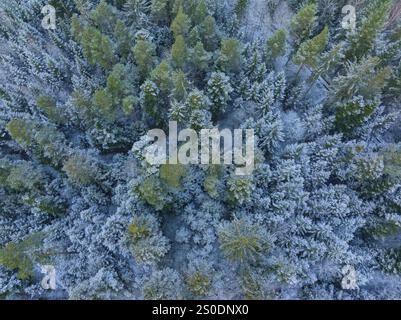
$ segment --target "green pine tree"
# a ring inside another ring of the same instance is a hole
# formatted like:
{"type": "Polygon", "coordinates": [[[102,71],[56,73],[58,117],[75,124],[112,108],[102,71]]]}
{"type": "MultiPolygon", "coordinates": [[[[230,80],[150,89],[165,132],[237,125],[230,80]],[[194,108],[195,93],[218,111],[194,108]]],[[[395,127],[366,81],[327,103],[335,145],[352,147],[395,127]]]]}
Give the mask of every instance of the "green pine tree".
{"type": "Polygon", "coordinates": [[[235,7],[235,13],[236,13],[238,17],[243,17],[249,4],[249,0],[237,0],[235,7]]]}
{"type": "Polygon", "coordinates": [[[359,60],[371,51],[374,45],[376,38],[383,28],[389,13],[393,0],[374,0],[368,7],[368,13],[362,24],[355,33],[350,35],[349,41],[349,47],[346,52],[345,56],[347,60],[352,60],[356,59],[359,60]]]}
{"type": "Polygon", "coordinates": [[[148,41],[143,39],[139,39],[133,49],[132,49],[135,61],[139,71],[142,80],[145,80],[151,70],[153,66],[155,53],[155,48],[153,44],[148,41]]]}
{"type": "Polygon", "coordinates": [[[171,25],[171,31],[173,32],[175,39],[179,36],[185,36],[188,34],[190,26],[190,19],[187,14],[185,14],[182,6],[181,6],[178,11],[177,15],[173,21],[171,25]]]}
{"type": "Polygon", "coordinates": [[[82,36],[80,36],[81,41],[80,42],[83,48],[83,52],[85,56],[91,64],[97,64],[107,70],[111,69],[114,64],[115,58],[111,40],[108,36],[104,35],[97,29],[93,27],[85,27],[82,32],[82,36]]]}
{"type": "Polygon", "coordinates": [[[328,37],[328,27],[326,26],[321,33],[313,38],[302,43],[299,48],[293,59],[294,63],[300,66],[298,71],[297,76],[305,65],[306,65],[313,69],[317,68],[320,58],[321,53],[323,52],[327,45],[328,37]]]}
{"type": "Polygon", "coordinates": [[[50,120],[58,124],[62,124],[65,120],[65,116],[63,114],[61,109],[57,107],[56,102],[51,97],[45,96],[42,95],[37,98],[37,104],[40,109],[44,112],[49,119],[50,120]]]}
{"type": "Polygon", "coordinates": [[[138,104],[138,98],[130,95],[122,99],[122,111],[123,111],[125,115],[130,115],[136,108],[138,104]]]}
{"type": "Polygon", "coordinates": [[[118,20],[115,27],[114,31],[114,35],[117,41],[117,52],[119,56],[123,59],[127,58],[130,52],[131,45],[131,41],[130,34],[123,21],[119,20],[118,20]]]}
{"type": "Polygon", "coordinates": [[[239,219],[235,218],[232,222],[226,223],[219,227],[218,232],[220,247],[227,259],[245,264],[253,263],[257,261],[263,253],[267,251],[268,245],[263,231],[261,227],[244,219],[239,219]]]}
{"type": "Polygon", "coordinates": [[[172,47],[171,53],[173,65],[177,68],[182,70],[186,63],[188,54],[186,46],[184,37],[182,35],[178,35],[175,42],[172,47]]]}
{"type": "Polygon", "coordinates": [[[182,70],[178,70],[173,72],[172,78],[173,84],[173,94],[174,98],[178,101],[182,101],[185,100],[187,93],[187,89],[189,85],[187,78],[185,74],[182,70]]]}
{"type": "Polygon", "coordinates": [[[141,105],[143,110],[148,117],[154,121],[158,123],[161,121],[161,115],[158,109],[159,95],[160,92],[156,84],[149,80],[141,86],[141,105]]]}
{"type": "Polygon", "coordinates": [[[167,96],[168,95],[171,88],[172,83],[171,79],[170,66],[167,60],[163,60],[151,73],[151,79],[158,87],[163,94],[167,96]]]}
{"type": "Polygon", "coordinates": [[[232,38],[222,39],[221,46],[220,55],[218,63],[221,68],[224,72],[235,72],[239,71],[241,64],[241,60],[240,43],[238,39],[232,38]]]}
{"type": "Polygon", "coordinates": [[[111,95],[107,90],[108,89],[97,89],[94,94],[93,99],[93,104],[96,108],[103,116],[104,117],[108,119],[113,120],[115,115],[115,111],[113,101],[113,99],[111,95]]]}
{"type": "Polygon", "coordinates": [[[95,183],[98,178],[97,175],[97,171],[89,159],[84,156],[78,155],[73,155],[64,163],[63,170],[67,175],[70,181],[77,185],[84,186],[88,186],[95,183]]]}
{"type": "Polygon", "coordinates": [[[224,112],[228,102],[230,98],[230,94],[233,90],[230,84],[229,78],[223,73],[218,73],[214,72],[216,73],[212,73],[211,77],[208,82],[208,95],[212,103],[212,115],[214,116],[215,120],[221,112],[224,112]]]}
{"type": "Polygon", "coordinates": [[[205,0],[200,0],[197,5],[193,17],[192,15],[192,20],[195,25],[199,25],[204,21],[208,14],[208,9],[205,0]]]}
{"type": "Polygon", "coordinates": [[[125,72],[124,65],[120,64],[118,64],[114,66],[112,71],[107,78],[107,92],[111,95],[114,104],[119,104],[124,95],[125,89],[124,76],[125,72]]]}
{"type": "Polygon", "coordinates": [[[317,80],[325,75],[330,74],[333,69],[339,65],[344,58],[343,49],[343,44],[341,43],[336,45],[323,55],[320,60],[319,65],[317,68],[313,70],[312,74],[309,80],[310,80],[311,84],[306,92],[306,94],[310,91],[317,80]]]}
{"type": "Polygon", "coordinates": [[[317,7],[315,3],[311,1],[311,3],[304,5],[294,16],[291,21],[291,29],[294,34],[298,39],[298,43],[302,43],[305,39],[309,38],[315,26],[317,18],[316,13],[317,15],[317,7]]]}
{"type": "Polygon", "coordinates": [[[168,23],[169,19],[169,16],[168,11],[169,13],[168,5],[168,1],[164,0],[152,0],[151,3],[151,11],[152,17],[156,22],[160,24],[164,24],[168,23]]]}
{"type": "Polygon", "coordinates": [[[35,129],[35,124],[28,120],[15,118],[16,119],[13,119],[7,123],[6,128],[9,133],[13,139],[14,140],[20,145],[24,147],[26,147],[33,143],[33,136],[35,129]]]}
{"type": "Polygon", "coordinates": [[[286,51],[286,34],[285,30],[281,29],[279,29],[267,40],[266,47],[266,54],[269,60],[272,61],[281,56],[285,55],[286,51]]]}
{"type": "Polygon", "coordinates": [[[209,55],[205,49],[201,41],[199,41],[194,48],[191,55],[191,63],[192,69],[194,72],[194,77],[201,76],[207,71],[209,60],[209,55]]]}
{"type": "Polygon", "coordinates": [[[100,29],[100,31],[105,33],[112,32],[114,29],[116,21],[117,20],[115,14],[114,16],[113,7],[106,3],[106,1],[102,0],[96,7],[95,9],[90,12],[90,17],[96,27],[100,29]]]}
{"type": "Polygon", "coordinates": [[[187,41],[188,41],[188,45],[192,48],[200,41],[201,41],[200,32],[199,33],[199,28],[198,26],[194,26],[196,27],[192,28],[191,32],[189,33],[187,41]]]}
{"type": "Polygon", "coordinates": [[[347,63],[346,68],[346,74],[336,77],[333,81],[331,93],[331,102],[343,101],[347,101],[355,96],[359,95],[368,100],[374,99],[378,95],[379,95],[386,84],[391,75],[391,69],[388,67],[380,68],[380,59],[377,57],[369,57],[371,56],[364,58],[359,62],[347,63]]]}
{"type": "Polygon", "coordinates": [[[355,133],[356,129],[362,125],[374,111],[377,108],[378,104],[374,102],[369,103],[365,103],[359,96],[351,101],[345,104],[341,105],[336,108],[335,121],[335,127],[338,131],[343,133],[345,136],[350,137],[355,133]]]}
{"type": "Polygon", "coordinates": [[[202,39],[205,49],[210,52],[211,52],[217,49],[219,41],[218,36],[216,30],[217,30],[216,23],[215,19],[211,16],[210,15],[206,17],[201,26],[202,32],[201,37],[202,35],[202,39]]]}

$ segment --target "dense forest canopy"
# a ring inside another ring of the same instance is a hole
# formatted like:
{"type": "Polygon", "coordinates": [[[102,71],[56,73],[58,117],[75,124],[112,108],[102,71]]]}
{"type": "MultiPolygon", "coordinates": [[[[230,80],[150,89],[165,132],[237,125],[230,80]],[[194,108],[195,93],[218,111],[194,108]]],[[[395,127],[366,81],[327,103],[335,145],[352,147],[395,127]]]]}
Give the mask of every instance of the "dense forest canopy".
{"type": "Polygon", "coordinates": [[[392,0],[67,0],[0,0],[0,297],[6,299],[32,298],[67,299],[401,299],[401,133],[399,126],[401,87],[401,2],[392,0]],[[255,134],[255,167],[251,175],[236,176],[235,165],[151,165],[142,154],[149,143],[147,131],[158,127],[168,132],[169,121],[177,121],[179,129],[253,129],[255,134]],[[43,266],[53,266],[56,276],[56,290],[46,290],[41,283],[43,266]],[[48,28],[51,11],[41,11],[46,4],[55,8],[55,28],[48,28]],[[348,4],[355,9],[355,29],[352,25],[352,12],[342,9],[348,4]]]}

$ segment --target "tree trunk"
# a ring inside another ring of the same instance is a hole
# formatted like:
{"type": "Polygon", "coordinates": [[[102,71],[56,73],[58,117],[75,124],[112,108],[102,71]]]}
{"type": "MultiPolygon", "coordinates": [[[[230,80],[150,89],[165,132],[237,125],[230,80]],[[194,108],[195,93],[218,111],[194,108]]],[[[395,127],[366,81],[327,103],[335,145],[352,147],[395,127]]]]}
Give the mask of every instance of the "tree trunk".
{"type": "Polygon", "coordinates": [[[298,70],[296,74],[295,78],[298,78],[300,74],[300,73],[302,70],[304,66],[304,64],[301,64],[301,65],[298,70]]]}
{"type": "Polygon", "coordinates": [[[319,78],[315,79],[317,80],[313,80],[308,89],[305,93],[304,96],[306,96],[310,91],[313,87],[319,78]]]}

